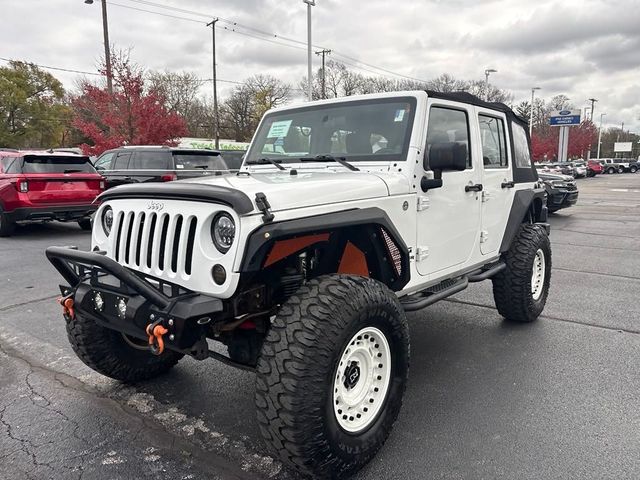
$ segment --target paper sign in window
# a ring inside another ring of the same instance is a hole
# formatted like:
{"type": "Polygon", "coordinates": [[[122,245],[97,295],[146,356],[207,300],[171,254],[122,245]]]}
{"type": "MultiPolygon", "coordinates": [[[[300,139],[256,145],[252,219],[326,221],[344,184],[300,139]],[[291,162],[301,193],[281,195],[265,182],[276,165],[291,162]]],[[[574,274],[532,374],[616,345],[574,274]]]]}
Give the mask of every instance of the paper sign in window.
{"type": "Polygon", "coordinates": [[[278,138],[285,137],[287,134],[293,120],[285,120],[273,122],[268,133],[267,138],[278,138]]]}

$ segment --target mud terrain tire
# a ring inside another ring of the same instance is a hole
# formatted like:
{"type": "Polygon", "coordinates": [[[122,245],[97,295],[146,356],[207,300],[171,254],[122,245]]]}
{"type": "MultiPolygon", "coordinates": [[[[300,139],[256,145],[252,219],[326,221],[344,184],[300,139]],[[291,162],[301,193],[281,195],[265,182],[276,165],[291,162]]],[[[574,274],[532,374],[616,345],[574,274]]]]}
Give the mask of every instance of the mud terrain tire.
{"type": "Polygon", "coordinates": [[[399,413],[406,384],[409,364],[409,336],[405,313],[394,293],[384,285],[369,278],[341,275],[326,275],[310,281],[304,285],[281,307],[264,342],[257,368],[256,391],[257,416],[263,436],[274,455],[303,474],[317,478],[342,478],[356,472],[371,459],[385,442],[399,413]],[[347,397],[340,396],[343,389],[348,394],[364,391],[377,393],[365,394],[363,403],[342,403],[347,397]],[[368,383],[367,379],[383,382],[387,379],[385,387],[368,383]],[[338,414],[340,405],[349,410],[349,415],[338,414]],[[370,368],[366,368],[368,354],[375,360],[370,368]],[[349,356],[363,353],[359,360],[352,362],[349,356]],[[362,367],[356,375],[353,365],[362,367]],[[390,359],[383,368],[383,359],[390,359]],[[352,369],[347,370],[342,360],[352,369]]]}

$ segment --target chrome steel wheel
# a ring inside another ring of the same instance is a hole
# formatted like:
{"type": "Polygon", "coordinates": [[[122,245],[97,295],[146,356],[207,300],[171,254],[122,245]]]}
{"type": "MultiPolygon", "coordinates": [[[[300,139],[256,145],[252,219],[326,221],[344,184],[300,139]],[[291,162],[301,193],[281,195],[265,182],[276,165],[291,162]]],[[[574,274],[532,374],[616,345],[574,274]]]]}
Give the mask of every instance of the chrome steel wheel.
{"type": "Polygon", "coordinates": [[[388,392],[391,373],[391,354],[388,341],[382,331],[373,327],[366,327],[354,335],[342,353],[339,362],[334,382],[333,403],[335,417],[341,428],[350,433],[357,433],[367,428],[374,422],[384,403],[388,392]]]}
{"type": "Polygon", "coordinates": [[[533,264],[531,284],[531,292],[534,300],[538,300],[543,292],[545,279],[546,267],[545,257],[544,253],[542,249],[538,249],[535,256],[533,264]]]}

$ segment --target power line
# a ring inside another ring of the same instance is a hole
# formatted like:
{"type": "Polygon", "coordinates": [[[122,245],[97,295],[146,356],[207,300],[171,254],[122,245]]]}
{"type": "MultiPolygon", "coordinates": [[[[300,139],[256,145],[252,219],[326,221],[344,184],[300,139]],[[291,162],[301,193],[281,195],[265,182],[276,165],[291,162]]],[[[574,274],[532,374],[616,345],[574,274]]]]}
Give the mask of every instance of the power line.
{"type": "MultiPolygon", "coordinates": [[[[221,22],[266,36],[276,38],[304,46],[299,49],[306,49],[306,43],[303,41],[283,36],[272,32],[268,32],[254,27],[249,26],[218,16],[172,6],[146,0],[127,0],[127,1],[169,10],[205,18],[218,18],[221,22]]],[[[384,72],[390,75],[403,78],[414,81],[426,83],[425,80],[395,72],[391,70],[368,63],[351,56],[332,50],[335,55],[376,70],[372,71],[362,67],[358,67],[362,70],[380,75],[379,71],[384,72]]],[[[245,32],[240,32],[234,28],[230,29],[224,26],[227,30],[254,38],[283,46],[294,47],[294,46],[249,34],[245,32]]],[[[131,7],[124,8],[131,8],[149,13],[153,13],[167,16],[167,14],[131,7]]],[[[190,19],[168,15],[172,17],[199,23],[197,20],[190,19]]],[[[353,63],[342,61],[345,63],[356,67],[353,63]]],[[[324,47],[313,45],[316,48],[324,49],[324,47]]]]}
{"type": "MultiPolygon", "coordinates": [[[[47,69],[67,72],[98,76],[104,76],[100,73],[94,72],[81,71],[81,70],[58,67],[47,66],[26,61],[20,61],[20,62],[34,65],[38,67],[47,69]]],[[[8,62],[14,61],[8,58],[0,57],[0,61],[1,60],[8,62]]]]}

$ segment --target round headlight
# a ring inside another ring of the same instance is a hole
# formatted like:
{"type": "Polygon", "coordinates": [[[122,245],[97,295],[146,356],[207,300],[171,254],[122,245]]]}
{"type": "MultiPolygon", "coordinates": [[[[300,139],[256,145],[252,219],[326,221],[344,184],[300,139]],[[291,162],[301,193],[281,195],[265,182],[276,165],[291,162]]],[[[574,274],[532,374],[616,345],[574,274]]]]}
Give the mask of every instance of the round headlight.
{"type": "Polygon", "coordinates": [[[112,208],[110,206],[106,206],[102,212],[101,221],[103,229],[108,237],[110,233],[113,225],[113,217],[114,217],[112,208]]]}
{"type": "Polygon", "coordinates": [[[226,253],[229,249],[234,241],[236,229],[233,219],[227,213],[219,213],[214,219],[212,223],[212,229],[211,233],[214,244],[221,253],[226,253]]]}

